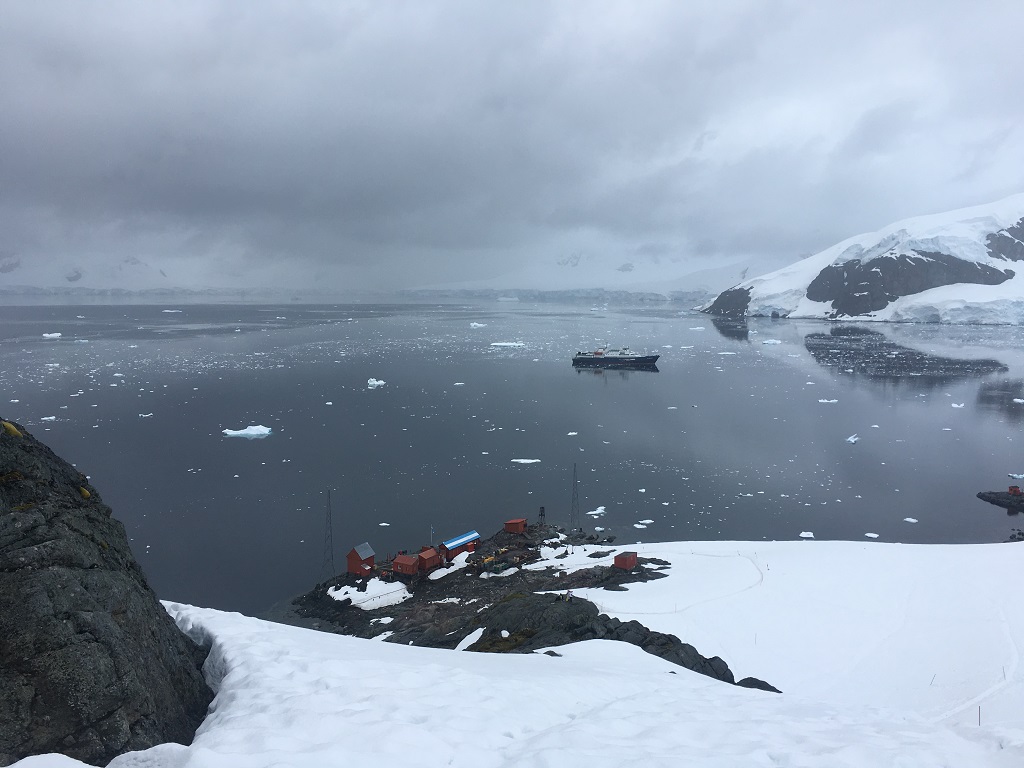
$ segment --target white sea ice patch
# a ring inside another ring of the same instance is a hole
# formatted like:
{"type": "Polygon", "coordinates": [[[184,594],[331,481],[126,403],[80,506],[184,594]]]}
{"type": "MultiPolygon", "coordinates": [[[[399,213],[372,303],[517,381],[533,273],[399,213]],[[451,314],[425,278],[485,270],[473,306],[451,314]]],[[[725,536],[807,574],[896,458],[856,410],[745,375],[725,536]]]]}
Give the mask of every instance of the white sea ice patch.
{"type": "Polygon", "coordinates": [[[377,524],[381,527],[389,527],[391,524],[388,522],[380,522],[377,524]]]}
{"type": "Polygon", "coordinates": [[[818,402],[824,404],[833,404],[838,402],[838,400],[836,399],[819,399],[818,402]]]}
{"type": "Polygon", "coordinates": [[[919,521],[915,518],[909,517],[903,519],[904,522],[911,523],[916,523],[919,521]]]}
{"type": "Polygon", "coordinates": [[[593,510],[587,512],[586,514],[590,516],[596,517],[600,517],[606,513],[606,508],[602,505],[593,510]]]}
{"type": "Polygon", "coordinates": [[[50,333],[43,333],[42,336],[45,339],[57,339],[62,337],[62,333],[58,332],[54,332],[50,333]]]}
{"type": "Polygon", "coordinates": [[[367,380],[367,389],[371,390],[380,388],[386,385],[386,381],[377,379],[372,377],[367,380]]]}
{"type": "Polygon", "coordinates": [[[470,322],[470,328],[482,328],[487,326],[487,323],[470,322]]]}
{"type": "Polygon", "coordinates": [[[777,345],[782,344],[782,341],[777,339],[765,339],[760,342],[764,345],[777,345]]]}
{"type": "Polygon", "coordinates": [[[228,437],[238,437],[250,439],[259,439],[264,438],[272,434],[272,428],[261,425],[251,425],[238,430],[225,429],[221,432],[228,437]]]}
{"type": "Polygon", "coordinates": [[[375,577],[367,581],[365,591],[360,591],[354,586],[343,586],[328,588],[328,595],[336,600],[351,599],[352,605],[367,611],[400,603],[412,597],[405,585],[399,582],[385,582],[375,577]]]}
{"type": "Polygon", "coordinates": [[[1024,404],[1024,399],[1018,398],[1014,398],[1012,402],[1018,404],[1024,404]]]}
{"type": "Polygon", "coordinates": [[[799,535],[800,538],[809,539],[814,539],[814,533],[810,531],[802,531],[799,535]]]}
{"type": "Polygon", "coordinates": [[[701,326],[697,326],[699,327],[693,327],[689,328],[689,330],[694,331],[701,331],[705,330],[705,327],[701,326]]]}
{"type": "Polygon", "coordinates": [[[44,416],[46,417],[41,417],[40,421],[42,421],[51,422],[56,420],[56,416],[44,416]]]}
{"type": "Polygon", "coordinates": [[[650,519],[645,519],[638,521],[641,524],[645,525],[649,525],[654,523],[654,520],[650,519]]]}
{"type": "Polygon", "coordinates": [[[577,436],[579,432],[571,431],[567,433],[567,436],[577,436]]]}
{"type": "Polygon", "coordinates": [[[516,348],[525,346],[524,342],[492,342],[489,346],[493,347],[516,348]]]}
{"type": "Polygon", "coordinates": [[[526,464],[540,463],[541,461],[540,459],[520,458],[515,458],[511,459],[511,463],[526,464]]]}
{"type": "Polygon", "coordinates": [[[634,522],[633,527],[637,529],[646,529],[647,527],[646,525],[639,523],[635,523],[634,522]]]}
{"type": "Polygon", "coordinates": [[[956,408],[964,408],[965,404],[963,403],[951,403],[951,407],[956,408]]]}
{"type": "Polygon", "coordinates": [[[144,414],[142,413],[137,415],[141,418],[149,418],[153,417],[154,414],[152,413],[153,412],[144,414]]]}
{"type": "Polygon", "coordinates": [[[1008,476],[1010,479],[1024,480],[1024,473],[1019,474],[1015,473],[1009,473],[1008,476]]]}
{"type": "Polygon", "coordinates": [[[848,443],[852,444],[856,444],[859,440],[859,436],[855,432],[855,434],[849,436],[845,439],[848,443]]]}
{"type": "Polygon", "coordinates": [[[465,383],[463,382],[456,382],[452,385],[455,386],[465,386],[465,383]]]}
{"type": "Polygon", "coordinates": [[[869,538],[876,539],[879,537],[879,534],[870,532],[868,532],[864,534],[864,536],[869,538]]]}
{"type": "Polygon", "coordinates": [[[183,310],[177,309],[165,309],[161,311],[163,312],[161,313],[181,313],[182,311],[183,310]]]}

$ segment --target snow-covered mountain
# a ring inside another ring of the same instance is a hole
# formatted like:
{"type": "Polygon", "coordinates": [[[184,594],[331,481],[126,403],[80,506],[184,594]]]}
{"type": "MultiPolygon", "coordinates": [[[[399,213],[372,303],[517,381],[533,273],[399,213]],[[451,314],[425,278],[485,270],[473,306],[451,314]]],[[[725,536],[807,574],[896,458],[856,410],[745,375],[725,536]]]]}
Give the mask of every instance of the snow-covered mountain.
{"type": "Polygon", "coordinates": [[[900,221],[875,232],[858,235],[789,266],[729,288],[702,309],[712,314],[832,319],[854,317],[881,321],[1004,324],[1024,324],[1024,193],[994,203],[900,221]]]}
{"type": "Polygon", "coordinates": [[[113,258],[96,258],[85,260],[30,258],[13,255],[0,256],[0,288],[29,287],[40,289],[114,289],[128,291],[172,288],[189,281],[173,280],[184,276],[169,275],[165,270],[151,265],[145,261],[134,256],[113,258]]]}

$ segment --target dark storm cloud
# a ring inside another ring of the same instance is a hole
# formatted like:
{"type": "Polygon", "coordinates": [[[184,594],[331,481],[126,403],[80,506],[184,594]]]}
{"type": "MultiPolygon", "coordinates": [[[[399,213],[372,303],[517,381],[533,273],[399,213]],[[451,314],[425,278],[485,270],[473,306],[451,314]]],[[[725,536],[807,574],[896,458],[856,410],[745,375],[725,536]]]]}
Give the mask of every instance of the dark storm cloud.
{"type": "Polygon", "coordinates": [[[995,199],[1024,188],[1020,105],[1015,82],[1024,63],[1015,35],[1024,15],[1017,3],[810,4],[801,2],[663,3],[252,2],[122,3],[5,3],[0,24],[0,249],[34,258],[143,253],[155,263],[196,256],[216,271],[236,274],[284,259],[296,275],[338,262],[361,264],[397,285],[431,274],[482,271],[519,257],[556,257],[575,241],[610,252],[722,258],[802,253],[900,217],[995,199]]]}

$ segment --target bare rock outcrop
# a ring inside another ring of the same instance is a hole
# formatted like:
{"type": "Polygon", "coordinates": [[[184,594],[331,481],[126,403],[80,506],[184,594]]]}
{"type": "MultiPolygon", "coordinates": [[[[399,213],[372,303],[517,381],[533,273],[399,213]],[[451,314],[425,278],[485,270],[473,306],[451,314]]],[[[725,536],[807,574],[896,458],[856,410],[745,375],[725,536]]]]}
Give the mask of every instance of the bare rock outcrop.
{"type": "Polygon", "coordinates": [[[0,765],[7,765],[27,755],[58,752],[94,765],[103,765],[119,754],[166,742],[190,743],[213,696],[201,673],[205,652],[180,632],[162,607],[131,552],[124,528],[85,477],[17,424],[5,420],[0,423],[0,765]]]}

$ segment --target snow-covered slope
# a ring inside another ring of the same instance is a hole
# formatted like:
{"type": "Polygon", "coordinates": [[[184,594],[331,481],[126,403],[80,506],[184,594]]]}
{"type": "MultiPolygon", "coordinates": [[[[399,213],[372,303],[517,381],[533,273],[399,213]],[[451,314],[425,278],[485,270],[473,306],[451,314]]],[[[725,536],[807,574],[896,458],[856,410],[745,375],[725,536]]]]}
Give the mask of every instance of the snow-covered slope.
{"type": "Polygon", "coordinates": [[[745,281],[726,291],[702,309],[717,314],[811,318],[857,317],[887,321],[1006,324],[1024,324],[1024,193],[990,204],[900,221],[881,230],[852,237],[810,257],[766,275],[745,281]]]}
{"type": "MultiPolygon", "coordinates": [[[[213,647],[205,671],[218,695],[192,746],[166,745],[116,758],[113,768],[200,768],[407,763],[427,757],[435,765],[600,767],[621,765],[714,767],[769,766],[1008,768],[1024,765],[1024,676],[1018,651],[1024,639],[1024,601],[1017,586],[1024,567],[1024,544],[932,546],[868,543],[797,541],[661,543],[636,546],[640,554],[669,561],[668,578],[630,585],[625,592],[587,591],[605,612],[678,635],[706,654],[719,653],[739,675],[756,674],[783,689],[782,695],[730,686],[677,667],[627,644],[597,640],[557,649],[561,656],[483,654],[402,646],[281,626],[233,614],[173,604],[166,606],[183,630],[213,647]]],[[[57,755],[22,760],[18,768],[83,768],[82,764],[57,755]]],[[[558,566],[569,569],[606,562],[580,547],[558,566]]]]}
{"type": "Polygon", "coordinates": [[[177,285],[165,271],[135,257],[115,258],[95,257],[87,260],[35,258],[31,259],[17,256],[2,256],[0,260],[0,288],[26,287],[68,289],[73,288],[96,289],[114,289],[128,291],[165,288],[171,288],[177,285]]]}

